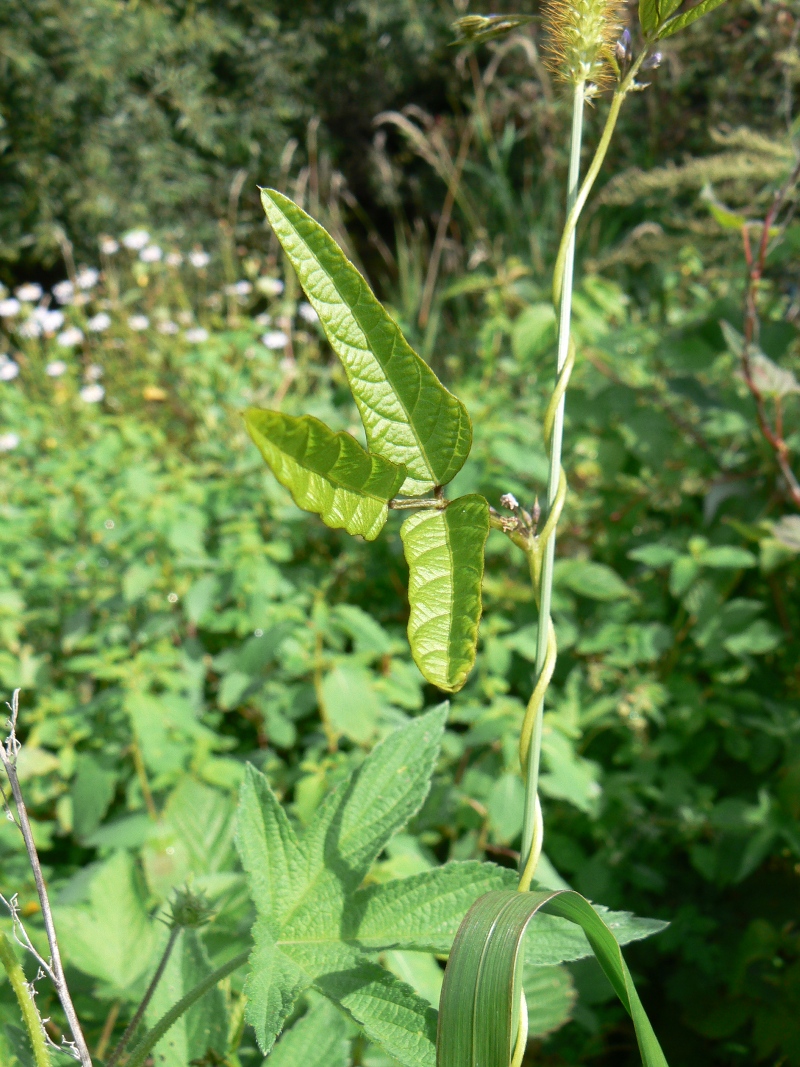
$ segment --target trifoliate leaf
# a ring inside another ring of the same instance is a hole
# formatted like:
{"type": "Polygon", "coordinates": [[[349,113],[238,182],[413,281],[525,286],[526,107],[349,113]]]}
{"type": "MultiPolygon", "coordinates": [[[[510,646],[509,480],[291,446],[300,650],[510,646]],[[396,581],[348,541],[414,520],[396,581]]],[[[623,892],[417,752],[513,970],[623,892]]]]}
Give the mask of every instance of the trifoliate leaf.
{"type": "Polygon", "coordinates": [[[319,317],[331,345],[343,364],[365,428],[370,451],[408,469],[402,492],[417,496],[450,481],[462,466],[471,448],[472,432],[469,417],[463,404],[442,385],[424,361],[413,351],[396,324],[372,293],[365,280],[326,231],[291,200],[274,190],[262,189],[262,201],[267,217],[293,266],[309,300],[319,317]]]}
{"type": "Polygon", "coordinates": [[[485,498],[471,494],[451,502],[445,509],[418,512],[406,520],[400,531],[410,572],[409,585],[410,612],[408,634],[413,657],[425,679],[447,691],[457,691],[463,686],[475,660],[479,622],[482,608],[481,592],[484,564],[484,549],[489,529],[489,509],[485,498]]]}
{"type": "Polygon", "coordinates": [[[388,502],[397,494],[405,479],[405,469],[377,455],[367,453],[351,435],[345,432],[336,433],[319,420],[311,416],[294,417],[277,412],[250,408],[244,414],[248,432],[276,477],[289,491],[298,507],[316,513],[332,528],[344,528],[349,534],[360,534],[368,540],[376,539],[388,516],[388,502]]]}

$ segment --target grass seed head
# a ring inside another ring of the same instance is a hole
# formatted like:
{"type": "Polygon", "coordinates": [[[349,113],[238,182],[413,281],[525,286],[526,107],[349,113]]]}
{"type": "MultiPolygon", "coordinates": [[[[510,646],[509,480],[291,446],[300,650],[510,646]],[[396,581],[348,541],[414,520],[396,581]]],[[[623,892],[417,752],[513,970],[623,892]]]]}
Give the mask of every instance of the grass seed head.
{"type": "Polygon", "coordinates": [[[585,83],[589,94],[608,86],[614,77],[615,67],[612,63],[615,45],[620,36],[623,23],[623,9],[619,0],[547,0],[542,11],[547,43],[545,49],[548,66],[563,81],[573,86],[585,83]]]}

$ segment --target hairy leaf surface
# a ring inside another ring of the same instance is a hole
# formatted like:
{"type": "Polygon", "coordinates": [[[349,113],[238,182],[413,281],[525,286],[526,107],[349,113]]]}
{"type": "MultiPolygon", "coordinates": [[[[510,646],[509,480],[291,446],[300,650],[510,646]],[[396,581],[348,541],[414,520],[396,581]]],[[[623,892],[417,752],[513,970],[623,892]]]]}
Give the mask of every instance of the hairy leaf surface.
{"type": "Polygon", "coordinates": [[[376,747],[353,776],[327,798],[304,833],[298,837],[264,776],[250,766],[242,791],[238,819],[237,842],[259,917],[254,930],[254,948],[246,987],[248,1020],[254,1026],[262,1051],[269,1051],[301,991],[312,986],[334,1001],[395,1059],[409,1067],[433,1063],[434,1051],[430,1005],[406,985],[368,959],[358,939],[357,917],[364,909],[351,900],[370,866],[390,838],[418,811],[427,793],[448,710],[445,704],[394,732],[376,747]]]}
{"type": "Polygon", "coordinates": [[[489,510],[487,501],[479,495],[469,495],[451,502],[445,509],[418,512],[407,519],[400,530],[410,571],[409,588],[410,616],[408,626],[408,637],[415,662],[426,679],[446,691],[457,691],[463,686],[475,660],[479,623],[482,609],[481,592],[484,564],[484,549],[489,529],[489,510]]]}
{"type": "Polygon", "coordinates": [[[375,297],[370,288],[327,231],[288,198],[273,190],[264,189],[261,196],[265,212],[326,332],[330,344],[342,362],[363,421],[370,450],[408,469],[402,492],[415,496],[450,481],[462,466],[471,448],[472,430],[465,406],[440,383],[435,375],[407,343],[398,326],[375,297]]]}
{"type": "Polygon", "coordinates": [[[364,536],[368,540],[374,540],[386,522],[389,502],[397,493],[405,480],[405,469],[377,455],[367,453],[351,435],[345,432],[336,433],[319,420],[309,415],[294,417],[278,412],[250,408],[244,414],[247,430],[279,482],[287,488],[298,506],[319,515],[328,526],[364,536]]]}
{"type": "Polygon", "coordinates": [[[269,1067],[347,1067],[349,1060],[347,1038],[348,1024],[342,1013],[326,1000],[320,1000],[300,1019],[285,1034],[273,1049],[269,1057],[269,1067]]]}

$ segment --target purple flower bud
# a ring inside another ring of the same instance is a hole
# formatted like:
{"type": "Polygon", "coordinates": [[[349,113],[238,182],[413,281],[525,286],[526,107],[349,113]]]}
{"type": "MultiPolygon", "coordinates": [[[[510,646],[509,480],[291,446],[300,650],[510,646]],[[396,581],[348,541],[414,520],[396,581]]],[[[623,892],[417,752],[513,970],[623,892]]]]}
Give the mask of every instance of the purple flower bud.
{"type": "Polygon", "coordinates": [[[663,56],[661,52],[655,52],[645,60],[642,65],[642,70],[654,70],[658,68],[662,62],[663,56]]]}
{"type": "Polygon", "coordinates": [[[625,28],[615,46],[616,57],[619,63],[624,64],[630,62],[632,55],[632,50],[631,35],[629,29],[625,28]]]}

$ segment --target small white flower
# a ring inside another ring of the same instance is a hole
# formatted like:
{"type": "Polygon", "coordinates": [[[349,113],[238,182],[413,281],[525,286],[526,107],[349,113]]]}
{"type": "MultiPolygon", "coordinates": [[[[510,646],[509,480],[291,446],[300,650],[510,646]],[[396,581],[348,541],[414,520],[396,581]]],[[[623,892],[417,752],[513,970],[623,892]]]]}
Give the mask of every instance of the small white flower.
{"type": "Polygon", "coordinates": [[[91,289],[97,284],[100,275],[98,269],[87,267],[83,267],[78,273],[76,277],[76,281],[79,288],[83,290],[87,290],[91,289]]]}
{"type": "Polygon", "coordinates": [[[159,262],[163,256],[163,250],[158,246],[150,243],[139,252],[139,258],[142,262],[149,263],[159,262]]]}
{"type": "Polygon", "coordinates": [[[269,349],[277,350],[285,347],[288,341],[288,337],[286,333],[280,330],[269,331],[261,337],[262,344],[269,349]]]}
{"type": "Polygon", "coordinates": [[[310,303],[306,302],[301,302],[298,307],[298,314],[306,323],[313,324],[318,321],[318,315],[310,303]]]}
{"type": "Polygon", "coordinates": [[[113,238],[105,235],[100,237],[99,244],[101,252],[106,255],[114,255],[119,249],[119,243],[113,238]]]}
{"type": "Polygon", "coordinates": [[[59,304],[64,305],[70,304],[73,300],[75,291],[73,283],[69,280],[64,280],[52,286],[52,292],[59,304]]]}
{"type": "Polygon", "coordinates": [[[99,333],[105,331],[111,324],[111,317],[105,312],[100,312],[88,320],[87,327],[91,332],[99,333]]]}
{"type": "Polygon", "coordinates": [[[91,384],[82,388],[79,394],[82,400],[87,403],[96,403],[102,400],[105,394],[103,386],[96,384],[91,384]]]}
{"type": "Polygon", "coordinates": [[[83,333],[79,328],[72,326],[63,331],[57,336],[56,340],[59,345],[63,347],[74,347],[80,344],[83,339],[83,333]]]}
{"type": "Polygon", "coordinates": [[[16,433],[8,432],[0,435],[0,452],[6,452],[11,451],[19,445],[20,439],[16,433]]]}
{"type": "Polygon", "coordinates": [[[23,302],[35,302],[39,300],[43,294],[42,286],[37,283],[25,283],[17,288],[15,292],[18,299],[23,302]]]}
{"type": "Polygon", "coordinates": [[[176,334],[179,330],[178,324],[170,320],[162,320],[157,325],[157,329],[161,334],[172,335],[176,334]]]}
{"type": "Polygon", "coordinates": [[[168,254],[165,261],[167,265],[174,268],[180,266],[183,262],[183,257],[181,253],[172,251],[168,254]]]}
{"type": "Polygon", "coordinates": [[[233,284],[225,287],[225,291],[230,295],[242,296],[246,296],[252,292],[252,284],[246,280],[240,280],[233,284]]]}
{"type": "Polygon", "coordinates": [[[127,248],[134,251],[138,251],[144,248],[150,242],[150,235],[146,230],[138,229],[129,232],[123,236],[122,241],[123,245],[127,248]]]}
{"type": "Polygon", "coordinates": [[[19,373],[19,367],[17,363],[12,360],[5,359],[7,360],[1,363],[0,364],[0,381],[10,381],[17,377],[19,373]]]}
{"type": "Polygon", "coordinates": [[[204,328],[200,327],[196,327],[186,331],[185,338],[189,343],[201,343],[207,341],[210,333],[204,328]]]}
{"type": "Polygon", "coordinates": [[[93,382],[102,378],[104,372],[101,366],[94,364],[86,368],[85,376],[88,381],[93,382]]]}
{"type": "Polygon", "coordinates": [[[257,279],[256,286],[260,292],[270,296],[276,296],[281,294],[284,290],[284,284],[280,279],[264,276],[257,279]]]}
{"type": "Polygon", "coordinates": [[[169,603],[176,603],[179,599],[178,595],[174,592],[170,592],[167,597],[169,603]]]}
{"type": "Polygon", "coordinates": [[[42,335],[42,327],[39,321],[35,318],[31,317],[19,326],[18,331],[21,336],[28,339],[36,338],[42,335]]]}
{"type": "Polygon", "coordinates": [[[62,376],[67,370],[67,364],[61,360],[57,360],[46,365],[46,374],[51,377],[56,378],[62,376]]]}
{"type": "Polygon", "coordinates": [[[40,324],[45,333],[54,334],[64,323],[65,318],[63,312],[56,310],[51,310],[44,308],[37,308],[34,314],[34,316],[40,324]]]}
{"type": "Polygon", "coordinates": [[[0,316],[5,317],[14,317],[20,312],[20,301],[12,297],[0,301],[0,316]]]}
{"type": "Polygon", "coordinates": [[[128,321],[128,325],[131,330],[138,331],[146,330],[149,326],[149,319],[144,314],[136,314],[129,317],[128,321]]]}
{"type": "Polygon", "coordinates": [[[188,257],[191,265],[197,269],[205,268],[210,263],[210,257],[208,253],[199,248],[195,248],[190,252],[188,257]]]}

